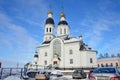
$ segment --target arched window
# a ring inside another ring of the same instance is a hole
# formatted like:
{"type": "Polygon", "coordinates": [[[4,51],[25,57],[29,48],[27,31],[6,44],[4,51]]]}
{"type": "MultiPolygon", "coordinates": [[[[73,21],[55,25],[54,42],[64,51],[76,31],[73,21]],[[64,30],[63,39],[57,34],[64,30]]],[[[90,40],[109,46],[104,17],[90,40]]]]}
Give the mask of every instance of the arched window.
{"type": "Polygon", "coordinates": [[[48,38],[51,39],[51,37],[48,38]]]}
{"type": "Polygon", "coordinates": [[[51,27],[49,31],[51,32],[51,27]]]}
{"type": "Polygon", "coordinates": [[[59,58],[61,55],[61,44],[60,40],[56,39],[53,43],[53,54],[58,56],[59,58]]]}
{"type": "Polygon", "coordinates": [[[47,56],[47,52],[45,52],[45,56],[47,56]]]}
{"type": "Polygon", "coordinates": [[[69,51],[70,56],[72,53],[73,55],[73,52],[71,48],[69,51]]]}
{"type": "Polygon", "coordinates": [[[66,28],[64,28],[64,34],[66,34],[66,28]]]}
{"type": "Polygon", "coordinates": [[[108,67],[108,64],[106,62],[106,67],[108,67]]]}
{"type": "Polygon", "coordinates": [[[62,34],[62,29],[60,27],[60,34],[62,34]]]}
{"type": "Polygon", "coordinates": [[[48,33],[48,28],[46,30],[48,33]]]}
{"type": "Polygon", "coordinates": [[[116,61],[116,67],[118,67],[118,63],[116,61]]]}
{"type": "Polygon", "coordinates": [[[102,65],[101,63],[101,67],[104,67],[103,63],[102,65]]]}
{"type": "Polygon", "coordinates": [[[45,59],[44,64],[47,65],[47,61],[45,59]]]}
{"type": "Polygon", "coordinates": [[[90,63],[93,63],[93,59],[91,57],[90,59],[90,63]]]}
{"type": "Polygon", "coordinates": [[[70,64],[73,64],[73,59],[70,59],[70,64]]]}
{"type": "Polygon", "coordinates": [[[98,66],[99,67],[100,67],[99,63],[98,66]]]}
{"type": "Polygon", "coordinates": [[[112,62],[111,65],[112,66],[113,66],[112,62]]]}

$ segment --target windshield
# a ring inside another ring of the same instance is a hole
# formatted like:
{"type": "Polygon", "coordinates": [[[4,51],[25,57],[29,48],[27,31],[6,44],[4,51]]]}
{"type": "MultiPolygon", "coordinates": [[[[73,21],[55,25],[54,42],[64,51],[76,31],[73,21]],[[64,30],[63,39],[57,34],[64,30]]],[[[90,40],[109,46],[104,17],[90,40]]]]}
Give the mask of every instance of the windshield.
{"type": "Polygon", "coordinates": [[[75,70],[74,73],[82,73],[84,71],[80,70],[75,70]]]}
{"type": "Polygon", "coordinates": [[[116,73],[115,68],[99,68],[94,71],[92,72],[97,73],[115,73],[115,71],[116,73]]]}

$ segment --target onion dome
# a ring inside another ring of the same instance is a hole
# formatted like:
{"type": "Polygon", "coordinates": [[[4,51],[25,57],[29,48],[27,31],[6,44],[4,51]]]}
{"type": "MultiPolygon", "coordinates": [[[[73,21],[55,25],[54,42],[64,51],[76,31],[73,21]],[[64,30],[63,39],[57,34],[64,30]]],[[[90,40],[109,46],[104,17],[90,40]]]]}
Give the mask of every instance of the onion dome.
{"type": "Polygon", "coordinates": [[[82,33],[79,37],[80,41],[84,41],[82,39],[82,33]]]}
{"type": "Polygon", "coordinates": [[[60,18],[60,23],[59,21],[58,25],[62,25],[60,24],[64,25],[68,25],[67,21],[65,21],[65,14],[63,13],[61,13],[60,18]]]}
{"type": "Polygon", "coordinates": [[[45,24],[54,24],[54,20],[52,18],[52,14],[53,14],[51,10],[49,11],[48,12],[48,18],[46,20],[45,24]]]}
{"type": "Polygon", "coordinates": [[[67,25],[69,24],[65,21],[61,21],[57,24],[59,25],[63,24],[61,25],[67,25]]]}
{"type": "Polygon", "coordinates": [[[61,13],[60,18],[64,17],[65,19],[65,14],[63,13],[61,13]]]}
{"type": "Polygon", "coordinates": [[[45,24],[54,24],[54,20],[51,18],[47,18],[45,24]]]}
{"type": "Polygon", "coordinates": [[[79,38],[82,38],[82,34],[80,34],[79,38]]]}
{"type": "Polygon", "coordinates": [[[40,57],[38,55],[38,52],[36,50],[34,57],[36,58],[40,57]]]}
{"type": "Polygon", "coordinates": [[[47,14],[53,14],[51,10],[47,12],[49,13],[47,14]]]}

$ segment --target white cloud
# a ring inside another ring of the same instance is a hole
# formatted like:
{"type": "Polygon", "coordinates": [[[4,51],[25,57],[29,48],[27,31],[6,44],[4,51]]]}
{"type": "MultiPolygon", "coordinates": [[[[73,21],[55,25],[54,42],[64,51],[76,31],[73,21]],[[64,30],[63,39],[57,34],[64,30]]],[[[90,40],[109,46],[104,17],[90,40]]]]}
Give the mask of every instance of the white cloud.
{"type": "Polygon", "coordinates": [[[25,64],[25,63],[14,61],[2,60],[0,60],[2,63],[2,67],[17,67],[15,68],[19,67],[22,68],[25,64]]]}
{"type": "Polygon", "coordinates": [[[19,58],[20,59],[24,56],[26,56],[22,59],[24,60],[17,60],[20,61],[25,61],[24,58],[25,60],[27,56],[34,57],[32,56],[34,53],[33,53],[36,47],[37,46],[38,46],[39,41],[32,37],[26,29],[19,25],[14,24],[9,17],[2,13],[0,13],[0,26],[1,24],[0,31],[0,46],[2,46],[2,54],[6,54],[3,56],[0,57],[4,57],[6,60],[6,57],[4,56],[11,56],[8,58],[14,59],[14,60],[19,58]],[[6,51],[8,50],[10,50],[10,52],[6,51]],[[33,54],[31,55],[31,56],[28,54],[33,54]],[[5,51],[3,51],[4,49],[5,51]]]}
{"type": "Polygon", "coordinates": [[[48,11],[48,3],[44,2],[44,0],[37,0],[35,1],[31,0],[27,1],[25,0],[21,0],[17,1],[13,0],[10,2],[1,1],[0,6],[1,11],[0,12],[0,50],[2,50],[2,54],[0,54],[1,55],[0,58],[6,60],[14,60],[15,62],[17,61],[24,62],[28,61],[32,61],[35,49],[40,43],[38,39],[37,41],[38,37],[40,40],[42,34],[36,34],[38,33],[34,31],[33,35],[32,32],[26,29],[26,28],[30,28],[28,27],[22,27],[25,26],[24,23],[21,24],[21,22],[25,22],[26,23],[31,26],[36,27],[33,29],[36,29],[41,32],[41,31],[37,28],[42,29],[44,28],[43,21],[44,17],[46,17],[46,11],[48,11]],[[9,12],[4,12],[4,6],[6,6],[8,11],[9,12]],[[7,15],[12,12],[12,17],[11,15],[7,16],[7,15]],[[20,22],[18,21],[22,21],[20,22]]]}
{"type": "Polygon", "coordinates": [[[101,53],[102,52],[106,51],[111,52],[110,50],[114,50],[112,51],[117,50],[114,52],[118,52],[116,51],[120,52],[118,51],[120,50],[115,48],[117,47],[119,47],[118,44],[120,43],[119,38],[120,40],[120,36],[114,35],[116,31],[117,32],[120,32],[120,22],[119,24],[120,20],[120,17],[118,13],[113,12],[111,13],[106,11],[106,14],[102,16],[103,17],[99,16],[97,17],[91,16],[93,17],[88,17],[88,14],[87,16],[80,24],[82,27],[83,25],[86,30],[85,34],[84,32],[85,38],[86,42],[87,40],[88,45],[95,49],[99,49],[101,53]],[[115,30],[114,29],[115,27],[119,29],[115,30]],[[112,40],[113,40],[114,37],[114,41],[110,42],[112,40]],[[108,16],[107,14],[108,12],[109,14],[108,16]],[[113,36],[116,36],[116,40],[115,37],[113,36]],[[117,46],[115,47],[115,44],[117,46]],[[111,40],[110,38],[111,36],[111,40]],[[115,43],[119,43],[117,44],[115,43]]]}

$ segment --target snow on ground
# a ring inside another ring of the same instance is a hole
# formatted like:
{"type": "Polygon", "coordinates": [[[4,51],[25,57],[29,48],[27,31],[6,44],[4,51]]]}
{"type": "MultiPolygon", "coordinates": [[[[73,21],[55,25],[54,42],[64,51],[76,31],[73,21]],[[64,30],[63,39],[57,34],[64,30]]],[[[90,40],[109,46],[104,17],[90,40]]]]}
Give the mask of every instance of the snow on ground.
{"type": "MultiPolygon", "coordinates": [[[[68,75],[67,75],[65,76],[64,76],[60,78],[59,79],[59,80],[63,80],[63,78],[66,80],[90,80],[86,78],[87,79],[72,79],[72,76],[68,75]]],[[[23,80],[19,78],[20,77],[14,76],[9,76],[6,78],[2,80],[23,80]]],[[[35,80],[35,78],[29,78],[29,80],[35,80]]]]}
{"type": "Polygon", "coordinates": [[[18,77],[14,76],[8,76],[8,77],[3,80],[22,80],[18,77]]]}

